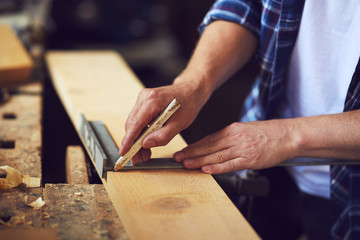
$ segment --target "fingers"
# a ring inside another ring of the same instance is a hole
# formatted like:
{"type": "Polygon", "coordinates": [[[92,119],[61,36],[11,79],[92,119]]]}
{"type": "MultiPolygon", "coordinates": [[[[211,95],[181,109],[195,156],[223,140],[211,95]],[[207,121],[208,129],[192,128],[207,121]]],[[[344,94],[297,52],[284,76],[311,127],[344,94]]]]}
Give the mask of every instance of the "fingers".
{"type": "Polygon", "coordinates": [[[228,134],[223,130],[209,136],[208,136],[201,140],[193,144],[188,146],[182,150],[174,154],[174,160],[178,162],[184,161],[186,159],[196,158],[218,152],[219,151],[228,148],[230,148],[235,141],[234,137],[232,136],[224,137],[228,134]]]}
{"type": "Polygon", "coordinates": [[[183,164],[186,168],[191,169],[196,169],[201,167],[205,165],[221,163],[233,158],[233,149],[230,148],[217,151],[207,155],[195,158],[187,159],[183,161],[183,164]]]}
{"type": "Polygon", "coordinates": [[[126,133],[122,141],[119,151],[120,155],[124,155],[125,153],[129,151],[133,143],[138,136],[151,120],[161,112],[163,106],[158,104],[159,103],[154,103],[154,95],[153,91],[148,89],[144,89],[139,95],[138,99],[127,120],[125,124],[126,133]]]}
{"type": "Polygon", "coordinates": [[[201,167],[201,169],[204,173],[211,174],[219,174],[231,172],[233,171],[247,169],[243,167],[241,163],[243,162],[241,158],[236,158],[238,159],[234,159],[218,164],[204,165],[206,166],[201,167]]]}
{"type": "Polygon", "coordinates": [[[203,172],[208,173],[215,174],[233,171],[243,169],[247,167],[251,164],[243,154],[247,155],[246,144],[241,139],[242,133],[234,133],[234,124],[214,134],[210,135],[174,154],[174,160],[178,162],[183,162],[184,167],[191,169],[196,169],[201,168],[203,172]]]}
{"type": "Polygon", "coordinates": [[[131,124],[131,122],[134,117],[137,113],[141,107],[144,101],[146,94],[146,93],[143,89],[139,94],[139,95],[135,104],[129,115],[125,124],[125,128],[128,128],[131,124]]]}
{"type": "Polygon", "coordinates": [[[137,154],[135,154],[131,161],[135,165],[139,163],[140,161],[145,162],[146,162],[150,159],[151,155],[151,151],[150,149],[146,149],[142,148],[137,154]]]}
{"type": "Polygon", "coordinates": [[[135,154],[131,160],[134,165],[138,164],[141,160],[141,154],[140,153],[141,149],[137,154],[135,154]]]}
{"type": "Polygon", "coordinates": [[[143,149],[145,148],[141,149],[141,153],[140,151],[142,158],[142,162],[144,162],[144,163],[148,161],[150,159],[151,155],[151,150],[149,149],[143,149]]]}
{"type": "Polygon", "coordinates": [[[158,146],[164,146],[168,144],[180,131],[179,129],[178,131],[178,124],[173,120],[169,120],[164,126],[157,131],[148,135],[144,140],[142,144],[143,148],[150,148],[158,146]]]}

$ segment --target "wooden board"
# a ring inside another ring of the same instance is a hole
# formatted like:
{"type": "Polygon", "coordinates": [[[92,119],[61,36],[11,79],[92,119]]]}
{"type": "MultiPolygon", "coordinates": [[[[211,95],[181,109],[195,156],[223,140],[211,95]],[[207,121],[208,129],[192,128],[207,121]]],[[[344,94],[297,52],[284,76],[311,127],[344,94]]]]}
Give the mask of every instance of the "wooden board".
{"type": "Polygon", "coordinates": [[[89,178],[86,165],[85,154],[81,146],[68,146],[66,150],[66,175],[67,183],[72,184],[89,184],[89,178]]]}
{"type": "MultiPolygon", "coordinates": [[[[130,238],[135,239],[258,239],[257,235],[241,214],[211,176],[197,171],[179,170],[160,170],[158,171],[142,171],[108,172],[108,178],[102,180],[130,238]]],[[[89,121],[100,120],[107,126],[118,145],[124,135],[124,123],[134,103],[139,92],[143,87],[121,57],[114,52],[85,52],[51,52],[47,54],[47,62],[55,88],[76,128],[79,132],[80,114],[84,114],[89,121]]],[[[184,141],[180,136],[176,136],[166,147],[156,148],[153,152],[153,157],[171,157],[173,153],[186,145],[184,141]]]]}
{"type": "Polygon", "coordinates": [[[75,184],[46,184],[44,191],[44,199],[46,203],[44,210],[47,216],[44,220],[44,227],[55,229],[59,239],[77,239],[108,240],[112,239],[125,240],[129,239],[116,213],[103,185],[75,184]]]}
{"type": "Polygon", "coordinates": [[[26,174],[35,177],[41,178],[41,133],[42,129],[41,124],[41,119],[42,99],[41,95],[42,87],[40,83],[35,83],[31,84],[25,85],[18,89],[24,94],[12,95],[8,101],[0,105],[0,140],[6,143],[4,147],[0,147],[0,166],[8,165],[19,170],[22,174],[26,174]]]}
{"type": "Polygon", "coordinates": [[[27,80],[31,72],[33,65],[32,60],[26,50],[9,25],[4,24],[0,24],[0,86],[17,84],[23,82],[27,80]]]}

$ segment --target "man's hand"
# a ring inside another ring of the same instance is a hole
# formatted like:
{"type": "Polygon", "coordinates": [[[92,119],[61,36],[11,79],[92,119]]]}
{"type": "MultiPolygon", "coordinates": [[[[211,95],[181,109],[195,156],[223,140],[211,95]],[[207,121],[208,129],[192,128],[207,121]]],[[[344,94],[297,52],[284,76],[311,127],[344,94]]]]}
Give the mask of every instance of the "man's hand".
{"type": "Polygon", "coordinates": [[[164,146],[181,131],[187,127],[192,123],[207,100],[202,93],[202,89],[194,85],[190,86],[186,84],[174,84],[172,85],[158,88],[141,90],[136,103],[128,117],[125,126],[126,134],[122,141],[122,143],[119,151],[120,155],[124,155],[129,150],[136,139],[149,122],[162,112],[171,101],[175,98],[180,102],[181,106],[178,110],[166,123],[162,128],[146,137],[142,144],[143,148],[134,156],[132,160],[135,165],[141,159],[144,163],[150,158],[151,154],[150,148],[158,146],[164,146]]]}
{"type": "Polygon", "coordinates": [[[222,130],[216,133],[206,137],[198,142],[183,149],[182,151],[175,153],[174,158],[176,162],[182,162],[186,168],[192,169],[201,168],[204,173],[217,174],[245,169],[261,169],[270,167],[293,157],[294,147],[296,146],[295,139],[291,139],[287,124],[287,120],[273,120],[271,121],[264,121],[244,123],[234,123],[222,130]]]}

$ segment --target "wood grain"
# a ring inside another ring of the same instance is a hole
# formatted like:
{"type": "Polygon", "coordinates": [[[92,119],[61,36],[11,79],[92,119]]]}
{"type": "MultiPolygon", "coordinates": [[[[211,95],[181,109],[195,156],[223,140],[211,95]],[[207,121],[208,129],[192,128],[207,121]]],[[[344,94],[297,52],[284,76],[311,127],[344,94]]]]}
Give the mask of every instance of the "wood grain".
{"type": "Polygon", "coordinates": [[[87,170],[85,158],[85,154],[81,146],[68,146],[66,150],[66,175],[67,183],[72,184],[89,184],[89,178],[87,170]]]}
{"type": "MultiPolygon", "coordinates": [[[[107,179],[102,179],[103,183],[128,234],[131,239],[258,239],[258,236],[211,176],[198,171],[178,170],[159,170],[157,171],[143,171],[109,172],[107,179]]],[[[79,132],[80,114],[84,114],[87,120],[100,120],[105,124],[118,145],[125,133],[124,128],[125,121],[134,103],[139,92],[143,87],[140,82],[132,72],[122,58],[114,52],[88,52],[51,52],[47,54],[47,62],[55,88],[76,128],[79,132]]],[[[153,157],[171,157],[174,152],[186,146],[184,141],[178,134],[166,147],[156,148],[153,152],[153,157]]]]}
{"type": "Polygon", "coordinates": [[[0,24],[0,85],[10,85],[17,84],[23,82],[27,80],[31,72],[33,65],[32,60],[24,47],[13,31],[9,26],[4,24],[0,24]]]}

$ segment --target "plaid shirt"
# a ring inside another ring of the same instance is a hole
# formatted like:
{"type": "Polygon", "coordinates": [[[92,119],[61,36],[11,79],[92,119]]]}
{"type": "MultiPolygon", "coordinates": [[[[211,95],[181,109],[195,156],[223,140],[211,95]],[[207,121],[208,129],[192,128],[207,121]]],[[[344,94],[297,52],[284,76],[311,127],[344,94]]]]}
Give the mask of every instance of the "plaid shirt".
{"type": "MultiPolygon", "coordinates": [[[[304,4],[304,0],[272,0],[217,0],[207,14],[199,27],[201,33],[211,22],[219,19],[234,22],[242,25],[258,38],[259,43],[259,47],[255,55],[255,59],[259,64],[259,71],[255,82],[251,92],[245,102],[242,117],[242,121],[250,121],[270,119],[274,117],[279,102],[285,95],[285,76],[292,50],[295,43],[299,28],[304,4]]],[[[331,168],[331,192],[333,224],[331,232],[333,239],[360,239],[360,166],[337,166],[331,168]]],[[[360,57],[347,93],[344,111],[348,111],[360,109],[360,57]]]]}

